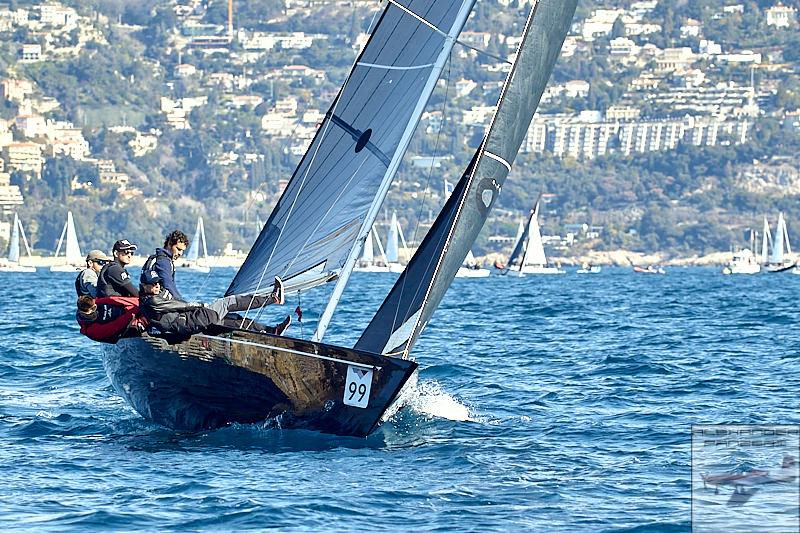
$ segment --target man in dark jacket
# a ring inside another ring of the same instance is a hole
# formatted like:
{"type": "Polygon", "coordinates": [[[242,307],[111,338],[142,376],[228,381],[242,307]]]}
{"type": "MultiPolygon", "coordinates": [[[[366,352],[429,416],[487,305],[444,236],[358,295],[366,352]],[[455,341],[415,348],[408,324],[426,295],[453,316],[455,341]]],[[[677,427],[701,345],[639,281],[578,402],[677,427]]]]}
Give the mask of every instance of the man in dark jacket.
{"type": "Polygon", "coordinates": [[[143,267],[140,282],[144,281],[144,272],[149,271],[155,271],[158,275],[161,281],[161,288],[169,292],[175,298],[179,300],[184,300],[176,285],[175,280],[175,263],[183,254],[189,245],[189,239],[181,230],[175,230],[166,236],[163,248],[156,249],[155,253],[149,256],[143,267]]]}
{"type": "MultiPolygon", "coordinates": [[[[204,304],[184,301],[174,298],[172,294],[162,286],[160,277],[155,270],[143,270],[141,280],[140,308],[150,325],[164,335],[188,336],[206,331],[213,326],[222,326],[236,328],[241,327],[243,321],[241,317],[225,318],[228,313],[259,308],[273,303],[284,304],[283,284],[279,278],[275,277],[275,289],[268,295],[232,295],[204,304]]],[[[280,335],[284,332],[291,322],[291,317],[287,316],[285,320],[273,328],[267,327],[258,328],[259,331],[280,335]]]]}
{"type": "Polygon", "coordinates": [[[122,239],[115,242],[113,249],[114,260],[106,264],[100,271],[98,275],[97,288],[97,297],[122,296],[130,296],[139,297],[139,292],[133,284],[128,273],[125,268],[131,261],[137,246],[126,239],[122,239]]]}

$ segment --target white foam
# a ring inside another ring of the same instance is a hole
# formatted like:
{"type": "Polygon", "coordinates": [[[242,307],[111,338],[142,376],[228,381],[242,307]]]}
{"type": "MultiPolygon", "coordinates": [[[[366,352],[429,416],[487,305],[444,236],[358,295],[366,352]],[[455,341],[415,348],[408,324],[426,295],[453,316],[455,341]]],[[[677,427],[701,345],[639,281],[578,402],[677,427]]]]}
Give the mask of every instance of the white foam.
{"type": "Polygon", "coordinates": [[[435,417],[442,418],[453,421],[473,421],[469,407],[468,407],[442,389],[439,383],[435,381],[420,381],[408,397],[407,402],[407,406],[415,412],[431,417],[435,417]]]}

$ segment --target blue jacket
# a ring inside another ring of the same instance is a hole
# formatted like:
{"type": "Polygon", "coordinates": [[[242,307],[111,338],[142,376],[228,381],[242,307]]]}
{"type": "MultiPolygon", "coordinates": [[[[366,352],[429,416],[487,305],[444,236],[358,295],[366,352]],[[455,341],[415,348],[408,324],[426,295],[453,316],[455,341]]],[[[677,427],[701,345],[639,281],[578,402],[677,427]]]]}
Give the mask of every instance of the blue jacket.
{"type": "Polygon", "coordinates": [[[157,248],[155,254],[149,256],[142,270],[143,272],[147,270],[154,270],[161,279],[162,288],[166,289],[175,299],[182,300],[184,299],[178,290],[174,280],[175,272],[175,268],[172,255],[169,251],[163,248],[157,248]]]}

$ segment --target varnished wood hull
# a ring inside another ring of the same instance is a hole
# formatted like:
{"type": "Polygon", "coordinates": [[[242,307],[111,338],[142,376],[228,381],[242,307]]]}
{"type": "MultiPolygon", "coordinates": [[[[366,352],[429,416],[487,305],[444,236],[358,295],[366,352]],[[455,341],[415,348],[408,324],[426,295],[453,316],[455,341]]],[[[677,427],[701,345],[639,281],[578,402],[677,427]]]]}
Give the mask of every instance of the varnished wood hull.
{"type": "Polygon", "coordinates": [[[220,336],[197,335],[185,342],[169,346],[163,339],[146,336],[121,340],[115,345],[108,345],[104,352],[104,367],[115,389],[142,416],[164,426],[182,430],[214,429],[234,423],[255,423],[280,415],[281,427],[302,427],[340,435],[365,436],[375,429],[417,367],[414,362],[314,342],[249,332],[238,331],[220,336]],[[372,369],[371,388],[366,408],[344,404],[348,366],[361,369],[372,369]]]}

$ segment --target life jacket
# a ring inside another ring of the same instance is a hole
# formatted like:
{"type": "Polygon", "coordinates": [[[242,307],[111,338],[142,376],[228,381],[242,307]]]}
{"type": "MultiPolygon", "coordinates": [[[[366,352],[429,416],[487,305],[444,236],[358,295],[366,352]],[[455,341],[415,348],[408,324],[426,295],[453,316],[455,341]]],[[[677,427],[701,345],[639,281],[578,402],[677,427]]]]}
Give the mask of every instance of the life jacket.
{"type": "Polygon", "coordinates": [[[147,327],[149,321],[139,312],[139,300],[135,297],[110,296],[95,299],[97,309],[93,319],[79,313],[75,314],[82,334],[95,341],[115,344],[120,338],[132,336],[136,336],[147,327]]]}

